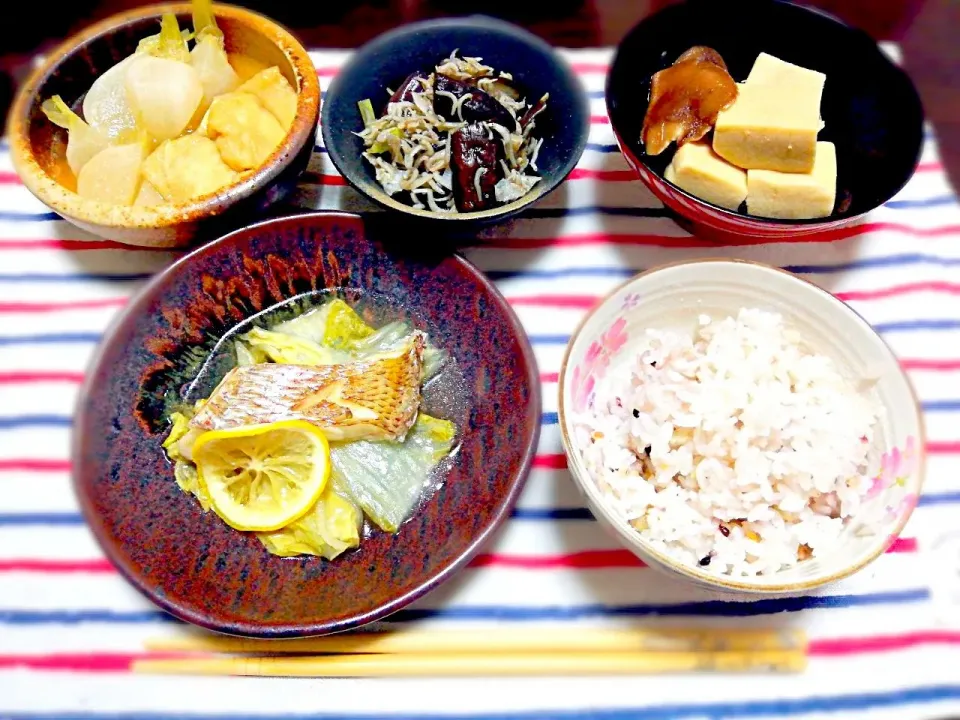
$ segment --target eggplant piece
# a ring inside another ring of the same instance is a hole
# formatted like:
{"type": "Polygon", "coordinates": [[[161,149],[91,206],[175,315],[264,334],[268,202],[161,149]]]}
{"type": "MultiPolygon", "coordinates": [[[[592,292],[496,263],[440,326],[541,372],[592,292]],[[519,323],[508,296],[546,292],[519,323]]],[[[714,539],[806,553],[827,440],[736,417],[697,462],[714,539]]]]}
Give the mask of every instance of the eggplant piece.
{"type": "Polygon", "coordinates": [[[390,103],[403,102],[412,102],[412,97],[413,93],[423,90],[421,80],[429,79],[429,73],[421,71],[415,71],[409,75],[395,91],[389,101],[390,103]]]}
{"type": "Polygon", "coordinates": [[[524,130],[530,122],[545,109],[549,97],[549,93],[543,95],[539,101],[538,101],[525,112],[520,121],[521,130],[524,130]]]}
{"type": "Polygon", "coordinates": [[[434,83],[434,111],[450,121],[456,121],[459,117],[454,113],[451,99],[439,93],[448,92],[458,99],[466,95],[471,95],[461,103],[461,116],[467,123],[480,122],[490,122],[499,124],[510,130],[515,129],[515,120],[506,107],[486,92],[464,82],[437,74],[434,83]]]}
{"type": "Polygon", "coordinates": [[[474,122],[454,132],[451,137],[451,157],[453,194],[457,209],[462,212],[470,212],[486,209],[496,204],[495,187],[499,179],[500,160],[502,156],[502,147],[497,136],[492,140],[487,130],[480,122],[474,122]],[[477,190],[479,184],[479,195],[477,190]]]}

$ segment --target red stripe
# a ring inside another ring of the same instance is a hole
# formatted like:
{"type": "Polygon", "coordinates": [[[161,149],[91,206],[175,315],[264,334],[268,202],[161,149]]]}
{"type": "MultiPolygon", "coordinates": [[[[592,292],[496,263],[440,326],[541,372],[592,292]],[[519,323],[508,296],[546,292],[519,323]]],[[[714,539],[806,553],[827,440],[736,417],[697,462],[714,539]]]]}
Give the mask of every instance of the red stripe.
{"type": "Polygon", "coordinates": [[[610,124],[609,116],[603,115],[591,115],[589,119],[590,123],[593,124],[606,125],[610,124]]]}
{"type": "Polygon", "coordinates": [[[567,462],[564,454],[539,454],[534,457],[533,464],[533,468],[546,469],[567,469],[567,462]]]}
{"type": "Polygon", "coordinates": [[[179,251],[166,248],[134,246],[107,240],[81,240],[59,239],[19,239],[9,240],[0,240],[0,251],[31,250],[50,249],[74,251],[93,250],[103,250],[107,249],[116,250],[154,252],[166,252],[170,253],[179,251]]]}
{"type": "Polygon", "coordinates": [[[44,472],[69,472],[71,468],[71,463],[67,460],[25,459],[0,459],[0,472],[5,471],[44,472]]]}
{"type": "Polygon", "coordinates": [[[585,310],[592,308],[601,298],[601,296],[577,295],[531,295],[533,296],[511,297],[507,298],[510,304],[516,306],[545,306],[550,307],[584,309],[585,310]]]}
{"type": "Polygon", "coordinates": [[[596,170],[580,168],[575,168],[568,177],[569,180],[591,179],[608,182],[622,182],[631,181],[637,179],[637,175],[631,170],[596,170]]]}
{"type": "Polygon", "coordinates": [[[960,645],[960,632],[943,630],[929,630],[927,631],[916,631],[899,635],[878,636],[853,638],[820,639],[809,642],[808,653],[813,656],[838,656],[903,650],[922,645],[960,645]]]}
{"type": "Polygon", "coordinates": [[[2,171],[0,174],[0,184],[19,184],[20,182],[19,176],[15,172],[9,171],[2,171]]]}
{"type": "MultiPolygon", "coordinates": [[[[608,68],[607,63],[573,63],[571,67],[575,73],[581,74],[592,73],[606,73],[608,68]]],[[[334,77],[339,71],[341,66],[326,66],[317,68],[316,72],[319,77],[334,77]]]]}
{"type": "MultiPolygon", "coordinates": [[[[494,567],[533,570],[544,570],[568,568],[575,569],[615,569],[645,567],[644,563],[632,553],[625,549],[602,549],[550,555],[523,555],[499,553],[486,553],[478,555],[468,565],[472,568],[494,567]]],[[[91,574],[113,574],[117,571],[110,562],[103,558],[69,560],[27,559],[12,559],[0,560],[0,572],[20,572],[50,574],[84,573],[91,574]]],[[[889,549],[888,553],[914,553],[918,550],[916,538],[898,538],[889,549]]]]}
{"type": "Polygon", "coordinates": [[[98,559],[59,560],[37,559],[0,559],[0,572],[24,572],[49,574],[72,573],[114,574],[115,569],[109,561],[103,558],[98,559]]]}
{"type": "MultiPolygon", "coordinates": [[[[552,247],[573,247],[605,244],[695,248],[717,248],[718,243],[689,236],[672,236],[644,234],[583,233],[561,237],[541,238],[497,238],[485,243],[486,247],[509,248],[523,250],[540,249],[552,247]]],[[[847,239],[873,232],[889,231],[915,237],[933,238],[960,235],[960,225],[951,225],[934,228],[914,228],[898,223],[876,222],[859,224],[786,240],[767,238],[744,237],[722,244],[731,245],[761,245],[781,242],[802,243],[824,243],[847,239]]]]}
{"type": "Polygon", "coordinates": [[[11,371],[7,372],[0,372],[0,385],[7,384],[22,384],[64,382],[69,383],[81,383],[83,380],[83,373],[62,371],[39,371],[35,372],[27,371],[11,371]]]}
{"type": "Polygon", "coordinates": [[[943,166],[941,162],[935,161],[921,163],[917,165],[916,172],[933,172],[942,170],[943,166]]]}
{"type": "Polygon", "coordinates": [[[549,372],[540,374],[540,379],[542,383],[557,383],[559,379],[559,372],[549,372]]]}
{"type": "Polygon", "coordinates": [[[923,371],[946,372],[960,370],[960,360],[955,360],[947,359],[943,360],[929,359],[901,359],[900,363],[903,368],[907,370],[918,371],[923,371]]]}
{"type": "MultiPolygon", "coordinates": [[[[835,293],[836,297],[844,301],[866,301],[883,299],[921,292],[934,292],[960,296],[960,284],[944,282],[919,282],[871,290],[855,290],[835,293]]],[[[523,306],[540,306],[564,308],[591,309],[603,296],[553,294],[511,297],[507,299],[512,305],[523,306]]]]}
{"type": "Polygon", "coordinates": [[[581,62],[579,63],[572,63],[571,67],[574,72],[582,74],[591,73],[606,73],[608,69],[609,65],[605,63],[591,63],[581,62]]]}
{"type": "MultiPolygon", "coordinates": [[[[133,662],[141,660],[208,656],[208,654],[164,652],[141,652],[137,653],[101,652],[93,653],[10,654],[0,655],[0,668],[18,668],[31,670],[118,673],[130,672],[133,662]]],[[[896,635],[885,635],[865,637],[831,638],[814,639],[809,643],[807,652],[810,657],[834,657],[898,651],[929,645],[953,646],[960,645],[960,632],[944,630],[922,630],[896,635]]]]}
{"type": "Polygon", "coordinates": [[[926,449],[929,454],[960,454],[960,441],[928,441],[926,445],[926,449]]]}
{"type": "Polygon", "coordinates": [[[883,299],[918,292],[935,292],[953,295],[960,295],[960,284],[945,282],[918,282],[871,290],[858,290],[835,293],[836,297],[845,301],[861,301],[883,299]]]}
{"type": "Polygon", "coordinates": [[[0,313],[40,313],[77,310],[88,310],[119,307],[127,303],[127,298],[105,298],[101,299],[82,300],[59,302],[0,302],[0,313]]]}
{"type": "Polygon", "coordinates": [[[307,171],[300,177],[305,181],[325,186],[347,186],[346,180],[340,174],[326,174],[317,172],[307,171]]]}
{"type": "Polygon", "coordinates": [[[102,672],[122,673],[130,672],[133,661],[149,659],[164,659],[190,657],[197,657],[196,654],[177,653],[171,652],[125,653],[103,652],[105,653],[68,653],[0,655],[0,668],[18,668],[49,671],[102,672]]]}

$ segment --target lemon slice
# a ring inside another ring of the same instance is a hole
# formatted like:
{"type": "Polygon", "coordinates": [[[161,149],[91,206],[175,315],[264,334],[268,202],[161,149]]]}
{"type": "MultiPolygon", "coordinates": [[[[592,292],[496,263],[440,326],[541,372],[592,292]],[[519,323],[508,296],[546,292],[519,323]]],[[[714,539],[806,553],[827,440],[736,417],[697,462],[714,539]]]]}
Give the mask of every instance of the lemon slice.
{"type": "Polygon", "coordinates": [[[193,447],[193,456],[198,469],[200,486],[206,489],[215,512],[229,525],[237,530],[262,532],[277,530],[300,518],[314,506],[326,485],[330,472],[330,452],[328,443],[322,432],[310,423],[300,420],[291,420],[273,423],[206,432],[198,437],[193,447]]]}

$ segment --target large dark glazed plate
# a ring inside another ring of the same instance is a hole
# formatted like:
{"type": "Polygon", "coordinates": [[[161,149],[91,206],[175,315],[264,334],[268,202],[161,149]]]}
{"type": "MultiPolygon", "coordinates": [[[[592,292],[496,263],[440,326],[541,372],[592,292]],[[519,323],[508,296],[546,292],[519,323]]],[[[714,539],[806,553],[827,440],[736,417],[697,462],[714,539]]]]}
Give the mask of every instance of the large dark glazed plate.
{"type": "Polygon", "coordinates": [[[412,257],[393,246],[368,238],[361,218],[339,212],[274,219],[233,233],[190,254],[159,275],[127,307],[107,335],[90,369],[77,411],[73,453],[75,487],[84,514],[101,546],[123,575],[161,608],[184,620],[221,632],[258,637],[308,636],[351,628],[386,616],[419,597],[452,575],[510,512],[527,475],[539,435],[540,390],[534,356],[517,319],[495,287],[460,256],[412,257]],[[246,330],[250,317],[268,310],[290,314],[331,290],[339,293],[375,325],[406,317],[452,355],[453,360],[425,397],[428,411],[453,419],[462,430],[460,447],[441,487],[395,535],[373,531],[356,550],[331,562],[315,557],[286,559],[270,555],[253,535],[233,531],[176,486],[161,444],[168,430],[164,415],[174,403],[207,396],[229,366],[223,337],[246,330]]]}

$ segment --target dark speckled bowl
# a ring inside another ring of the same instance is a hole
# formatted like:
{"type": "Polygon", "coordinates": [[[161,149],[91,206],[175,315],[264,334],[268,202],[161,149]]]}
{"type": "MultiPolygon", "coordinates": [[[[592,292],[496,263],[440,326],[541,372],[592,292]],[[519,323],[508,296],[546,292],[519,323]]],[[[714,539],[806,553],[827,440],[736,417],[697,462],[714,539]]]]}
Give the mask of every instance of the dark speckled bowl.
{"type": "Polygon", "coordinates": [[[287,637],[316,635],[355,627],[393,613],[451,576],[509,514],[528,473],[539,435],[540,392],[535,357],[516,317],[493,285],[460,256],[411,257],[366,237],[363,222],[352,214],[328,213],[276,219],[235,232],[192,253],[158,276],[130,303],[108,333],[91,368],[78,405],[73,453],[75,487],[85,516],[106,554],[129,580],[159,606],[181,619],[221,632],[255,637],[287,637]],[[338,290],[375,325],[405,316],[454,356],[438,391],[426,396],[427,410],[454,419],[462,430],[461,446],[442,486],[395,535],[374,532],[357,550],[330,562],[317,558],[284,559],[270,555],[253,535],[234,531],[177,488],[161,444],[168,429],[163,416],[172,403],[207,395],[229,365],[215,346],[222,337],[260,311],[280,305],[285,307],[328,289],[338,290]]]}
{"type": "Polygon", "coordinates": [[[324,144],[333,163],[351,185],[380,205],[413,217],[459,226],[493,222],[512,216],[555,189],[575,167],[585,148],[589,132],[589,103],[580,82],[564,59],[544,41],[512,24],[481,16],[433,20],[407,25],[379,36],[353,54],[331,83],[322,105],[321,126],[324,144]],[[395,88],[414,70],[428,71],[457,48],[462,56],[478,56],[495,69],[513,74],[515,82],[526,98],[535,100],[548,92],[550,96],[546,110],[536,118],[536,135],[545,139],[537,160],[541,181],[524,197],[498,207],[470,213],[439,213],[417,209],[386,194],[376,180],[372,167],[361,157],[363,142],[354,134],[363,128],[357,103],[369,98],[378,114],[389,97],[385,88],[395,88]]]}

